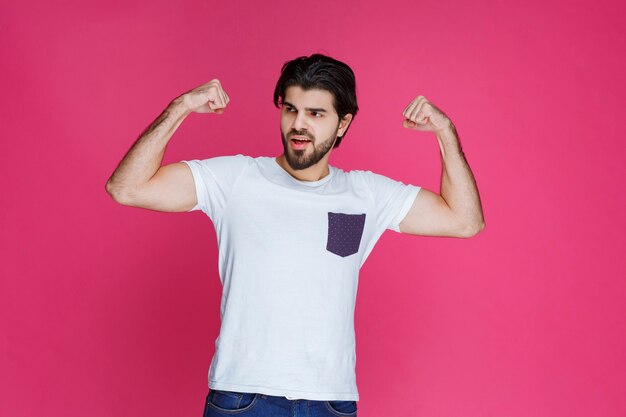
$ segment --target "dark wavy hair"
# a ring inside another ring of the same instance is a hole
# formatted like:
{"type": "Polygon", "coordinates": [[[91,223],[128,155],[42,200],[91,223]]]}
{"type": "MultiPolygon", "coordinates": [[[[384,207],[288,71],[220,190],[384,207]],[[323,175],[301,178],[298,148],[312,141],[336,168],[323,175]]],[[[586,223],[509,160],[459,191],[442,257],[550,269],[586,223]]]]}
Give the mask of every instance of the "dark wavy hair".
{"type": "MultiPolygon", "coordinates": [[[[308,57],[302,56],[287,62],[283,66],[275,88],[273,102],[277,108],[283,103],[286,89],[291,86],[298,86],[305,90],[318,89],[325,90],[331,93],[333,97],[333,105],[338,115],[340,120],[347,114],[352,114],[353,120],[358,110],[356,91],[355,77],[351,68],[342,62],[321,54],[314,54],[308,57]]],[[[338,147],[341,141],[347,132],[347,128],[343,136],[337,138],[334,148],[338,147]]]]}

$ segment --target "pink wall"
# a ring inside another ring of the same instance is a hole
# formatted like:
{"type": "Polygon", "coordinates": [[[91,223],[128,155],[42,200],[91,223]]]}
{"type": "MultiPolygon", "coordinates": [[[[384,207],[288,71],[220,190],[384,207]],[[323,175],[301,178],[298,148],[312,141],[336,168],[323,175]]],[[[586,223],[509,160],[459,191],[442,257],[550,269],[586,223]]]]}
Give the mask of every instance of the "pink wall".
{"type": "Polygon", "coordinates": [[[64,6],[4,1],[0,7],[1,88],[0,183],[2,199],[0,222],[0,416],[200,416],[207,389],[206,375],[219,327],[220,285],[218,281],[215,231],[202,212],[169,214],[119,206],[104,191],[105,182],[136,137],[174,97],[217,76],[232,99],[224,116],[191,114],[170,142],[163,163],[228,154],[279,155],[278,113],[271,103],[272,89],[284,60],[321,51],[349,63],[356,72],[361,111],[330,163],[345,169],[367,169],[439,192],[441,162],[435,136],[401,128],[402,109],[420,93],[445,111],[455,123],[481,193],[487,228],[474,239],[428,238],[386,232],[362,269],[356,315],[359,416],[626,416],[626,287],[624,193],[625,6],[621,1],[531,2],[461,2],[433,0],[377,2],[184,2],[62,2],[64,6]]]}

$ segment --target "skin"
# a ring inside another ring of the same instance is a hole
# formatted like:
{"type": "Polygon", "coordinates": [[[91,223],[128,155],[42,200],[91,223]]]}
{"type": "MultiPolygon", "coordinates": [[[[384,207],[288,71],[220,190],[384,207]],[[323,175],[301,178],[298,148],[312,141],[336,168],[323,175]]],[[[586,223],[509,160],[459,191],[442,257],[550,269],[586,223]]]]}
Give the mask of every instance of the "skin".
{"type": "MultiPolygon", "coordinates": [[[[189,166],[180,162],[161,166],[166,145],[178,127],[191,112],[222,114],[230,101],[219,80],[214,79],[176,98],[142,134],[127,153],[106,184],[106,190],[119,204],[161,211],[181,212],[190,210],[197,202],[193,179],[189,166]]],[[[422,187],[408,213],[399,226],[402,233],[415,235],[466,238],[478,234],[485,226],[480,199],[474,178],[463,152],[454,124],[442,111],[423,96],[417,96],[404,108],[402,126],[410,130],[434,133],[440,147],[442,162],[441,193],[437,194],[422,187]]],[[[292,177],[302,181],[317,181],[329,174],[328,161],[336,138],[343,136],[353,118],[350,113],[340,120],[334,108],[332,94],[324,90],[304,90],[296,85],[287,89],[280,115],[280,126],[284,152],[275,159],[292,177]],[[294,150],[288,141],[296,134],[302,134],[313,141],[303,150],[294,150]]]]}
{"type": "Polygon", "coordinates": [[[304,91],[299,85],[286,88],[284,100],[280,110],[280,127],[284,153],[275,158],[279,165],[295,178],[302,181],[317,181],[329,174],[328,162],[335,140],[344,134],[352,119],[352,114],[346,115],[341,121],[333,105],[333,96],[329,91],[316,89],[304,91]],[[294,149],[291,143],[291,138],[301,136],[311,140],[305,149],[294,149]]]}
{"type": "Polygon", "coordinates": [[[477,235],[485,226],[480,198],[474,177],[465,157],[454,125],[445,113],[420,94],[405,107],[402,114],[405,118],[402,123],[403,127],[411,130],[434,133],[440,147],[442,162],[441,195],[422,188],[409,211],[399,226],[401,232],[414,235],[468,238],[477,235]]]}
{"type": "MultiPolygon", "coordinates": [[[[485,227],[479,195],[473,175],[464,156],[456,133],[456,129],[446,114],[421,95],[411,101],[402,112],[403,117],[402,126],[410,130],[435,133],[441,151],[443,172],[441,183],[441,194],[437,194],[422,187],[409,211],[399,226],[402,233],[417,235],[466,238],[474,236],[485,227]]],[[[324,90],[304,90],[298,86],[288,87],[285,93],[284,105],[281,109],[281,131],[284,153],[275,159],[294,178],[304,181],[316,181],[329,174],[328,163],[334,142],[337,136],[342,136],[352,120],[352,115],[346,115],[341,122],[334,108],[332,94],[324,90]],[[313,140],[304,150],[294,150],[289,140],[299,134],[313,140]],[[318,109],[326,110],[320,113],[318,109]]]]}

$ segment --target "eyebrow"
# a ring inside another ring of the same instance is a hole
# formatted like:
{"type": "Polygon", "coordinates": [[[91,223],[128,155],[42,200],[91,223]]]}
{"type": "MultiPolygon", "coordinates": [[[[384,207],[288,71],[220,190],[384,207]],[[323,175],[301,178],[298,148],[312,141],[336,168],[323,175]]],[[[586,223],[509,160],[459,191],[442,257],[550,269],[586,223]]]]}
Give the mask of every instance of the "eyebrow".
{"type": "MultiPolygon", "coordinates": [[[[319,112],[327,112],[327,110],[323,108],[307,108],[309,107],[305,108],[306,111],[319,112]]],[[[296,109],[298,108],[294,105],[284,100],[283,105],[289,106],[296,109]]]]}

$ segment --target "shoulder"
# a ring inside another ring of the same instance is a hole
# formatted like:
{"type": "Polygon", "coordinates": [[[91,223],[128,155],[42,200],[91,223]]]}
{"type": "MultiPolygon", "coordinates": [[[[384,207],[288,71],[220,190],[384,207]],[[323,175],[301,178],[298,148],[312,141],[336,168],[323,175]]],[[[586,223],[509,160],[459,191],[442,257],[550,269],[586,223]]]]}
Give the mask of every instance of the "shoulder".
{"type": "Polygon", "coordinates": [[[236,154],[232,155],[218,156],[206,159],[207,160],[211,160],[229,162],[244,162],[249,163],[253,161],[258,158],[256,158],[248,155],[240,154],[236,154]]]}
{"type": "Polygon", "coordinates": [[[218,156],[195,160],[198,163],[203,166],[208,168],[224,166],[234,166],[249,165],[256,159],[250,156],[241,154],[236,154],[234,155],[230,155],[218,156]]]}
{"type": "Polygon", "coordinates": [[[371,171],[367,170],[356,169],[350,170],[344,170],[335,166],[333,166],[334,172],[335,170],[336,175],[352,179],[359,179],[363,178],[372,173],[371,171]]]}
{"type": "Polygon", "coordinates": [[[195,176],[212,177],[235,177],[247,169],[254,162],[254,158],[241,154],[232,155],[218,156],[203,159],[195,159],[181,161],[186,163],[191,169],[195,176]]]}
{"type": "Polygon", "coordinates": [[[356,170],[345,171],[341,171],[346,177],[352,180],[366,183],[368,185],[376,185],[382,183],[386,183],[393,180],[387,176],[371,171],[372,170],[354,169],[356,170]]]}
{"type": "Polygon", "coordinates": [[[345,187],[353,193],[366,197],[367,195],[370,199],[374,199],[373,185],[372,175],[376,175],[372,171],[359,169],[348,170],[344,170],[340,168],[334,167],[335,184],[339,184],[343,187],[345,187]]]}

